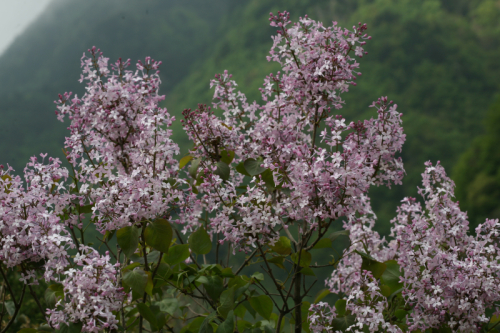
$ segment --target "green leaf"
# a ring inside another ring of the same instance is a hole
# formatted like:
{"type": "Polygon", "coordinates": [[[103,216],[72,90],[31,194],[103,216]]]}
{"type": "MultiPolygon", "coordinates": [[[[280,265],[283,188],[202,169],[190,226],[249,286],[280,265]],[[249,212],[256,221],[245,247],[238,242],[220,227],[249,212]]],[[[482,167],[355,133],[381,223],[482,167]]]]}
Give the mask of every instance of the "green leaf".
{"type": "Polygon", "coordinates": [[[285,266],[283,265],[284,261],[284,257],[282,256],[277,256],[266,260],[270,263],[276,264],[275,265],[282,269],[285,269],[285,266]]]}
{"type": "Polygon", "coordinates": [[[141,229],[134,226],[127,226],[116,231],[118,245],[119,245],[125,255],[129,258],[136,250],[138,246],[140,233],[141,233],[141,229]]]}
{"type": "Polygon", "coordinates": [[[233,161],[235,154],[235,153],[236,152],[232,151],[223,150],[221,153],[221,161],[229,165],[233,161]]]}
{"type": "Polygon", "coordinates": [[[148,295],[152,296],[152,292],[154,285],[152,278],[152,273],[148,271],[146,273],[148,278],[145,289],[145,291],[148,295]]]}
{"type": "Polygon", "coordinates": [[[310,253],[304,250],[301,250],[300,257],[300,263],[298,262],[299,258],[299,257],[298,253],[294,253],[291,255],[292,261],[302,267],[309,267],[310,264],[312,260],[312,257],[310,253]]]}
{"type": "Polygon", "coordinates": [[[199,277],[194,281],[201,283],[202,284],[208,284],[209,282],[208,278],[205,276],[201,276],[199,277]]]}
{"type": "Polygon", "coordinates": [[[229,313],[233,310],[235,303],[235,288],[233,285],[233,287],[226,290],[221,293],[220,298],[220,304],[221,304],[217,309],[218,313],[225,319],[226,319],[229,313]]]}
{"type": "Polygon", "coordinates": [[[144,234],[145,240],[148,245],[161,252],[166,253],[168,252],[172,239],[173,232],[170,224],[166,219],[158,218],[148,225],[145,230],[144,234]]]}
{"type": "MultiPolygon", "coordinates": [[[[147,259],[148,263],[158,262],[160,254],[160,252],[156,250],[154,250],[147,254],[147,259]]],[[[145,260],[143,256],[140,256],[136,254],[134,254],[130,256],[130,260],[136,263],[139,263],[143,265],[145,264],[145,260]]]]}
{"type": "Polygon", "coordinates": [[[191,176],[191,177],[196,179],[197,173],[197,171],[199,167],[201,160],[201,158],[197,158],[192,160],[191,165],[188,171],[191,176]]]}
{"type": "Polygon", "coordinates": [[[228,277],[232,278],[235,277],[235,276],[232,271],[231,267],[227,267],[223,269],[222,270],[220,274],[221,277],[228,277]]]}
{"type": "Polygon", "coordinates": [[[190,161],[195,157],[189,155],[187,156],[186,156],[182,158],[181,159],[179,163],[179,169],[181,169],[190,161]]]}
{"type": "Polygon", "coordinates": [[[208,282],[203,284],[208,295],[212,300],[217,301],[224,289],[223,281],[221,277],[217,276],[208,276],[207,278],[208,282]]]}
{"type": "Polygon", "coordinates": [[[330,248],[332,245],[332,241],[328,238],[321,238],[323,239],[319,240],[313,248],[314,249],[330,248]]]}
{"type": "Polygon", "coordinates": [[[11,316],[13,316],[15,312],[15,305],[13,301],[7,301],[4,303],[8,314],[11,316]]]}
{"type": "Polygon", "coordinates": [[[179,309],[179,302],[177,298],[165,298],[160,301],[156,303],[155,303],[158,307],[159,305],[160,310],[167,313],[172,316],[174,315],[175,311],[179,309]]]}
{"type": "Polygon", "coordinates": [[[275,252],[282,255],[288,255],[292,252],[291,245],[291,241],[285,236],[280,236],[279,240],[273,245],[275,246],[270,246],[271,249],[275,252]]]}
{"type": "Polygon", "coordinates": [[[367,254],[356,250],[354,251],[362,257],[362,263],[361,270],[366,270],[372,272],[374,278],[379,279],[382,275],[386,269],[387,267],[385,264],[377,261],[373,258],[367,254]]]}
{"type": "Polygon", "coordinates": [[[234,314],[232,310],[228,312],[227,318],[223,323],[219,325],[216,331],[216,333],[232,333],[234,332],[235,322],[234,314]]]}
{"type": "Polygon", "coordinates": [[[54,308],[58,300],[64,297],[64,289],[62,284],[57,283],[49,286],[46,290],[44,296],[46,302],[48,307],[50,308],[54,308]]]}
{"type": "Polygon", "coordinates": [[[137,305],[139,312],[144,319],[145,319],[150,323],[152,331],[156,331],[160,328],[158,328],[157,320],[155,315],[147,305],[143,303],[138,303],[137,305]]]}
{"type": "Polygon", "coordinates": [[[175,245],[170,248],[168,252],[163,258],[164,262],[169,264],[169,265],[173,266],[182,262],[189,258],[190,253],[188,244],[182,244],[180,245],[175,245]]]}
{"type": "Polygon", "coordinates": [[[381,282],[389,287],[392,293],[402,288],[404,284],[399,282],[400,277],[402,274],[400,271],[400,265],[394,260],[390,260],[383,263],[387,266],[381,277],[381,282]]]}
{"type": "Polygon", "coordinates": [[[321,289],[316,295],[314,299],[314,302],[315,304],[319,302],[325,297],[331,293],[329,289],[321,289]]]}
{"type": "Polygon", "coordinates": [[[150,306],[150,310],[152,311],[156,318],[157,323],[157,327],[160,329],[166,324],[167,318],[167,314],[161,311],[158,305],[153,304],[150,306]]]}
{"type": "Polygon", "coordinates": [[[383,284],[381,285],[380,286],[380,292],[383,296],[387,297],[391,296],[392,292],[391,293],[391,288],[388,286],[384,284],[383,284]]]}
{"type": "Polygon", "coordinates": [[[140,269],[135,269],[124,274],[123,278],[123,282],[127,285],[134,291],[140,295],[142,296],[144,293],[146,289],[146,287],[148,283],[148,278],[149,278],[145,271],[139,268],[140,269]]]}
{"type": "Polygon", "coordinates": [[[249,177],[251,177],[250,175],[246,170],[244,166],[244,162],[240,162],[236,167],[236,171],[239,173],[249,177]]]}
{"type": "Polygon", "coordinates": [[[235,317],[236,316],[240,318],[244,318],[246,311],[247,311],[243,304],[239,304],[234,310],[235,317]]]}
{"type": "Polygon", "coordinates": [[[352,315],[344,315],[346,316],[337,317],[333,319],[331,324],[332,328],[332,331],[337,331],[346,332],[346,329],[353,325],[354,325],[355,321],[356,321],[356,317],[352,315]]]}
{"type": "Polygon", "coordinates": [[[273,172],[269,169],[266,169],[261,175],[261,177],[265,184],[268,191],[272,191],[277,188],[276,187],[273,176],[273,172]]]}
{"type": "Polygon", "coordinates": [[[188,239],[188,243],[192,251],[196,254],[207,254],[211,251],[212,245],[212,241],[211,243],[210,237],[204,228],[200,226],[200,228],[191,234],[188,239]]]}
{"type": "Polygon", "coordinates": [[[335,304],[336,312],[338,316],[344,316],[346,311],[346,307],[347,301],[344,299],[338,299],[335,304]]]}
{"type": "Polygon", "coordinates": [[[404,320],[405,318],[408,313],[408,312],[402,309],[397,309],[395,312],[395,316],[400,320],[404,320]]]}
{"type": "Polygon", "coordinates": [[[200,330],[200,328],[205,319],[205,317],[198,317],[194,319],[193,320],[188,326],[187,326],[182,329],[180,333],[185,332],[184,328],[187,329],[187,332],[194,333],[198,333],[200,330]]]}
{"type": "Polygon", "coordinates": [[[207,316],[204,320],[200,326],[199,333],[213,333],[213,329],[210,323],[216,318],[217,314],[216,312],[213,312],[207,316]]]}
{"type": "Polygon", "coordinates": [[[163,280],[167,280],[172,274],[172,270],[170,268],[168,264],[161,262],[163,263],[160,263],[158,268],[156,272],[155,279],[163,280]]]}
{"type": "Polygon", "coordinates": [[[256,280],[262,281],[264,280],[264,276],[263,273],[259,272],[257,272],[255,273],[250,277],[256,280]]]}
{"type": "Polygon", "coordinates": [[[260,174],[266,170],[266,168],[261,167],[264,158],[260,157],[258,159],[250,158],[244,161],[244,167],[247,172],[250,176],[255,176],[259,174],[260,174]]]}
{"type": "Polygon", "coordinates": [[[268,320],[269,320],[273,309],[273,303],[270,297],[266,295],[260,295],[262,296],[253,297],[249,300],[251,307],[260,315],[264,318],[268,320]]]}
{"type": "Polygon", "coordinates": [[[244,301],[242,304],[247,310],[254,319],[256,318],[256,313],[257,313],[253,307],[251,305],[249,301],[244,301]]]}
{"type": "Polygon", "coordinates": [[[220,161],[216,163],[217,167],[217,168],[214,174],[219,175],[222,180],[226,181],[229,179],[230,175],[230,170],[229,165],[224,162],[220,161]]]}
{"type": "Polygon", "coordinates": [[[330,239],[332,243],[333,242],[339,237],[342,236],[349,236],[349,231],[347,230],[342,230],[340,231],[334,232],[328,236],[328,239],[330,239]]]}

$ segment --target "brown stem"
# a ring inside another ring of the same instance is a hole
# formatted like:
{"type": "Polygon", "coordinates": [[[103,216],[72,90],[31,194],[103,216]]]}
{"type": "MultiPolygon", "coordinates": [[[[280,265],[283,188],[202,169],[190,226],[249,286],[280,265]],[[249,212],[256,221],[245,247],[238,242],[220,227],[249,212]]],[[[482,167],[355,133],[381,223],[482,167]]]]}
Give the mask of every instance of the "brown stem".
{"type": "MultiPolygon", "coordinates": [[[[294,312],[295,316],[295,328],[294,332],[296,333],[300,333],[302,332],[301,307],[302,300],[301,293],[301,274],[297,272],[295,277],[294,286],[294,294],[293,299],[295,304],[295,308],[294,312]]],[[[297,269],[298,271],[299,267],[297,264],[297,269]]]]}
{"type": "MultiPolygon", "coordinates": [[[[25,293],[26,289],[26,284],[24,284],[20,298],[19,303],[14,302],[15,307],[15,311],[12,317],[9,321],[6,326],[0,333],[6,333],[10,327],[14,322],[21,307],[21,304],[24,298],[25,293]]],[[[12,294],[11,294],[12,296],[14,295],[12,294]]]]}

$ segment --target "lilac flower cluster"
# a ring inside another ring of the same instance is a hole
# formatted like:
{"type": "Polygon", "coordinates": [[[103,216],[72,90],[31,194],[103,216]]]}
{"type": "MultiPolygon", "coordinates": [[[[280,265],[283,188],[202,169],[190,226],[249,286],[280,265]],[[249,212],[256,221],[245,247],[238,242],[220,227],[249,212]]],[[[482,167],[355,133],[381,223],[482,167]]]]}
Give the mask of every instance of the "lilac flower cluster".
{"type": "Polygon", "coordinates": [[[121,309],[123,300],[125,296],[123,289],[118,282],[118,273],[116,269],[120,264],[111,265],[109,253],[102,257],[95,249],[81,245],[80,250],[81,254],[76,255],[74,262],[82,269],[77,269],[71,268],[64,273],[66,277],[63,281],[64,296],[57,302],[56,309],[50,309],[46,312],[49,314],[49,321],[55,328],[59,328],[61,323],[69,323],[82,322],[82,332],[98,332],[104,329],[116,329],[118,321],[112,311],[117,311],[121,309]]]}
{"type": "MultiPolygon", "coordinates": [[[[65,190],[64,181],[68,176],[68,171],[60,166],[60,160],[51,158],[48,159],[48,164],[38,162],[36,157],[33,157],[24,171],[26,184],[19,176],[12,177],[10,173],[12,169],[0,170],[0,261],[9,268],[20,265],[27,269],[25,264],[44,261],[45,265],[45,280],[52,280],[54,273],[62,273],[68,263],[67,256],[67,249],[74,247],[72,240],[60,218],[64,208],[69,204],[71,197],[65,190]]],[[[36,276],[33,272],[24,272],[23,279],[27,282],[32,279],[32,284],[38,284],[36,276]]],[[[45,160],[46,154],[40,154],[45,160]]]]}
{"type": "Polygon", "coordinates": [[[108,69],[108,58],[103,57],[101,52],[94,47],[90,51],[90,58],[83,54],[82,61],[83,74],[79,82],[87,81],[86,94],[81,98],[75,97],[70,100],[71,93],[60,94],[56,113],[61,121],[67,116],[71,121],[69,128],[71,134],[66,140],[67,158],[73,166],[78,183],[70,185],[74,188],[79,185],[78,192],[93,205],[93,216],[99,231],[111,231],[145,219],[152,219],[166,213],[174,201],[182,197],[180,192],[173,189],[169,179],[177,180],[177,163],[173,157],[178,151],[178,145],[170,140],[171,130],[165,129],[175,120],[165,109],[157,106],[165,97],[158,94],[160,81],[158,68],[161,63],[147,57],[144,63],[139,61],[135,72],[126,69],[130,63],[129,59],[124,62],[120,59],[108,69]]]}
{"type": "MultiPolygon", "coordinates": [[[[358,251],[365,252],[381,263],[396,259],[401,268],[400,282],[404,284],[401,293],[405,303],[411,308],[405,323],[410,331],[439,328],[444,325],[454,332],[476,332],[490,321],[485,314],[487,309],[494,309],[496,314],[500,313],[497,305],[500,300],[499,230],[500,224],[498,220],[488,220],[476,228],[476,237],[469,235],[467,216],[452,199],[454,195],[454,183],[446,174],[439,162],[434,166],[428,161],[423,175],[423,187],[418,191],[425,201],[424,207],[413,198],[405,198],[397,211],[398,215],[392,222],[392,241],[388,243],[372,230],[375,221],[366,222],[359,218],[355,224],[347,223],[345,227],[349,229],[352,245],[327,282],[332,292],[345,294],[347,308],[356,319],[349,331],[357,332],[367,327],[370,332],[386,331],[391,332],[404,332],[390,322],[387,295],[380,294],[381,282],[371,277],[371,273],[362,270],[362,258],[358,251]]],[[[328,305],[319,304],[311,307],[311,329],[315,332],[332,331],[330,325],[338,316],[328,305]]]]}
{"type": "Polygon", "coordinates": [[[271,24],[279,29],[268,59],[282,64],[282,71],[268,76],[261,91],[265,105],[249,104],[244,94],[235,90],[236,84],[228,73],[217,75],[210,85],[215,88],[213,107],[223,111],[223,119],[216,116],[210,107],[202,105],[195,111],[185,110],[183,123],[189,136],[196,144],[191,154],[199,164],[197,190],[204,194],[200,203],[209,212],[216,211],[216,216],[211,219],[211,231],[224,234],[222,241],[230,241],[248,252],[258,239],[263,244],[276,241],[279,236],[276,229],[286,229],[297,220],[302,231],[316,229],[328,219],[333,220],[356,213],[364,214],[364,194],[372,184],[400,184],[404,172],[401,160],[394,155],[400,151],[405,138],[402,130],[400,116],[392,102],[383,97],[371,105],[377,108],[378,116],[374,119],[347,125],[341,116],[332,114],[333,110],[341,108],[344,102],[340,97],[356,79],[358,64],[350,55],[352,51],[358,56],[365,54],[362,47],[370,37],[365,34],[366,25],[360,24],[351,31],[338,27],[335,21],[331,27],[327,27],[306,17],[290,27],[289,14],[284,12],[270,18],[271,24]],[[250,158],[259,170],[243,195],[238,192],[244,176],[226,165],[231,163],[248,164],[250,158]],[[318,147],[319,123],[326,123],[327,127],[320,135],[329,149],[318,147]],[[225,158],[231,151],[235,156],[234,160],[225,158]],[[228,169],[228,174],[222,177],[222,169],[228,169]],[[277,203],[271,207],[268,202],[277,203]]]}
{"type": "Polygon", "coordinates": [[[427,161],[423,181],[423,188],[419,188],[419,194],[425,199],[425,209],[412,198],[405,199],[399,208],[397,218],[393,221],[394,225],[393,232],[398,242],[398,260],[404,273],[402,279],[405,284],[403,295],[408,302],[414,306],[414,310],[409,321],[409,329],[435,327],[445,321],[453,331],[467,332],[476,331],[489,321],[485,315],[485,309],[494,307],[496,302],[500,301],[500,266],[498,259],[500,252],[498,237],[500,224],[498,220],[488,220],[477,227],[475,237],[468,235],[469,228],[466,214],[460,211],[458,204],[452,200],[454,193],[454,182],[447,177],[444,169],[439,163],[434,167],[427,161]]]}

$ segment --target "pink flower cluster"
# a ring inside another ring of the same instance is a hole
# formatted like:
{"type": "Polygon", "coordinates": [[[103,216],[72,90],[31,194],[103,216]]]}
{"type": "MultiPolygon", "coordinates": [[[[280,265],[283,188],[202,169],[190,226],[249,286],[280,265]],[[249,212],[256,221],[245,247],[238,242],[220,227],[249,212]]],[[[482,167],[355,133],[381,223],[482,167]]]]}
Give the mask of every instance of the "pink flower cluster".
{"type": "Polygon", "coordinates": [[[244,94],[235,90],[236,84],[228,73],[217,75],[211,84],[215,89],[213,107],[223,111],[223,119],[216,116],[212,109],[202,105],[195,111],[185,110],[184,126],[195,147],[191,154],[200,164],[197,183],[199,191],[204,194],[200,204],[210,212],[216,210],[216,216],[211,219],[212,232],[223,232],[224,240],[240,245],[243,250],[249,250],[259,236],[262,243],[275,241],[279,234],[274,231],[278,228],[288,228],[288,224],[299,221],[303,230],[315,229],[325,220],[364,212],[363,196],[371,185],[400,183],[404,172],[401,160],[394,155],[400,151],[405,138],[396,106],[384,96],[372,105],[377,108],[378,116],[373,119],[347,125],[341,116],[332,114],[332,110],[342,108],[343,102],[340,96],[356,78],[358,64],[350,55],[352,51],[359,56],[365,54],[362,47],[369,38],[365,33],[366,25],[360,24],[351,31],[338,27],[335,22],[328,28],[306,17],[290,27],[289,14],[284,12],[270,18],[271,24],[279,29],[268,59],[282,64],[282,71],[268,76],[261,91],[265,105],[249,104],[244,94]],[[231,163],[246,163],[253,158],[261,169],[243,195],[238,190],[244,177],[231,167],[225,180],[221,178],[222,170],[226,168],[223,154],[234,153],[236,157],[231,163]],[[320,135],[328,148],[319,147],[319,123],[326,123],[327,127],[320,135]],[[271,208],[267,202],[276,202],[271,208]]]}
{"type": "Polygon", "coordinates": [[[419,194],[425,199],[425,209],[412,198],[405,199],[398,211],[398,215],[394,222],[393,232],[398,244],[398,261],[403,271],[403,281],[405,285],[403,296],[414,308],[409,320],[409,329],[424,329],[438,326],[445,322],[453,331],[466,332],[476,331],[490,320],[484,315],[487,308],[494,308],[500,299],[500,264],[498,260],[500,253],[500,245],[498,237],[500,230],[499,220],[488,220],[477,228],[475,237],[468,234],[469,229],[466,213],[461,212],[457,203],[452,200],[454,195],[454,182],[447,177],[444,168],[438,163],[435,167],[428,161],[423,175],[423,188],[419,188],[419,194]]]}
{"type": "Polygon", "coordinates": [[[158,94],[160,81],[158,68],[161,63],[147,57],[144,64],[139,60],[136,72],[125,69],[131,64],[129,60],[124,62],[120,59],[108,69],[108,58],[103,57],[101,52],[95,48],[89,49],[90,57],[83,55],[82,60],[83,74],[79,82],[87,81],[86,94],[81,98],[75,97],[70,100],[71,93],[60,94],[57,109],[58,119],[62,121],[66,115],[71,121],[69,128],[71,136],[66,138],[67,158],[72,164],[79,184],[78,192],[93,206],[93,216],[100,231],[115,230],[141,220],[155,218],[166,213],[176,200],[182,197],[182,193],[173,189],[171,180],[177,181],[177,163],[173,156],[178,153],[178,145],[170,140],[171,130],[166,129],[174,120],[165,109],[157,106],[165,97],[158,94]]]}
{"type": "MultiPolygon", "coordinates": [[[[0,171],[0,261],[9,268],[34,262],[45,261],[45,280],[51,280],[54,273],[61,273],[68,263],[67,256],[67,248],[75,247],[59,216],[63,214],[63,210],[70,202],[71,196],[66,193],[64,181],[68,176],[68,170],[61,167],[58,159],[49,158],[47,164],[38,162],[35,156],[24,170],[26,184],[19,176],[10,176],[11,168],[5,171],[0,171]]],[[[22,278],[27,281],[33,278],[32,283],[37,284],[36,276],[31,272],[22,278]]],[[[45,160],[46,154],[40,154],[45,160]]]]}
{"type": "Polygon", "coordinates": [[[382,295],[378,281],[374,278],[370,272],[366,271],[362,273],[358,271],[349,276],[351,288],[347,292],[345,310],[349,311],[349,315],[339,318],[338,314],[335,308],[324,302],[311,305],[310,311],[313,311],[309,318],[311,331],[315,333],[328,332],[343,332],[334,326],[336,318],[340,321],[345,320],[348,322],[352,319],[353,324],[344,328],[346,332],[360,333],[368,331],[371,332],[381,332],[400,333],[404,332],[397,326],[387,321],[384,315],[388,306],[387,298],[382,295]]]}
{"type": "Polygon", "coordinates": [[[66,277],[63,282],[64,297],[59,300],[55,309],[50,309],[46,311],[49,316],[49,322],[59,329],[61,323],[72,323],[79,322],[83,323],[82,332],[98,332],[104,329],[117,329],[117,320],[113,312],[121,309],[125,294],[117,279],[118,273],[116,269],[120,264],[111,265],[109,254],[102,256],[94,249],[82,245],[80,248],[81,255],[77,254],[73,261],[82,269],[77,269],[71,268],[64,273],[66,277]]]}
{"type": "MultiPolygon", "coordinates": [[[[378,280],[369,277],[369,272],[361,272],[362,258],[355,250],[367,253],[379,262],[395,259],[401,268],[400,282],[404,283],[402,294],[404,301],[411,309],[406,321],[409,331],[446,327],[455,332],[477,332],[490,321],[485,313],[488,308],[500,313],[497,305],[500,300],[500,265],[498,261],[500,250],[499,242],[500,224],[498,220],[488,220],[477,228],[475,237],[470,235],[466,213],[460,211],[458,204],[453,201],[454,185],[439,162],[434,166],[428,161],[423,175],[423,187],[418,191],[425,201],[424,207],[413,198],[405,198],[397,211],[398,215],[393,221],[392,234],[393,240],[388,244],[372,229],[374,221],[363,221],[364,217],[347,223],[344,227],[349,230],[352,244],[327,283],[332,292],[345,294],[348,311],[357,317],[351,331],[367,327],[371,333],[378,330],[403,332],[390,323],[391,319],[383,316],[389,309],[387,299],[381,295],[374,295],[381,288],[378,280]],[[367,299],[378,301],[370,304],[365,303],[367,299]]],[[[329,326],[337,316],[326,304],[311,306],[314,313],[310,317],[313,332],[330,332],[329,326]]]]}

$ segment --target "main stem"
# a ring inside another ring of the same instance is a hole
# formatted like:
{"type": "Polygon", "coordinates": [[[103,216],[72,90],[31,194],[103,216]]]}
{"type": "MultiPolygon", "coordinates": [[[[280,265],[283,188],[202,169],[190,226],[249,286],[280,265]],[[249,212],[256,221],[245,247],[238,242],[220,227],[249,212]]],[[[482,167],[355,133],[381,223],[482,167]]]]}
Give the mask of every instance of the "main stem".
{"type": "Polygon", "coordinates": [[[301,292],[301,273],[297,273],[301,266],[297,265],[296,266],[296,273],[294,284],[294,294],[293,298],[295,307],[294,311],[295,323],[295,333],[301,333],[302,331],[302,324],[301,305],[302,301],[301,292]]]}

